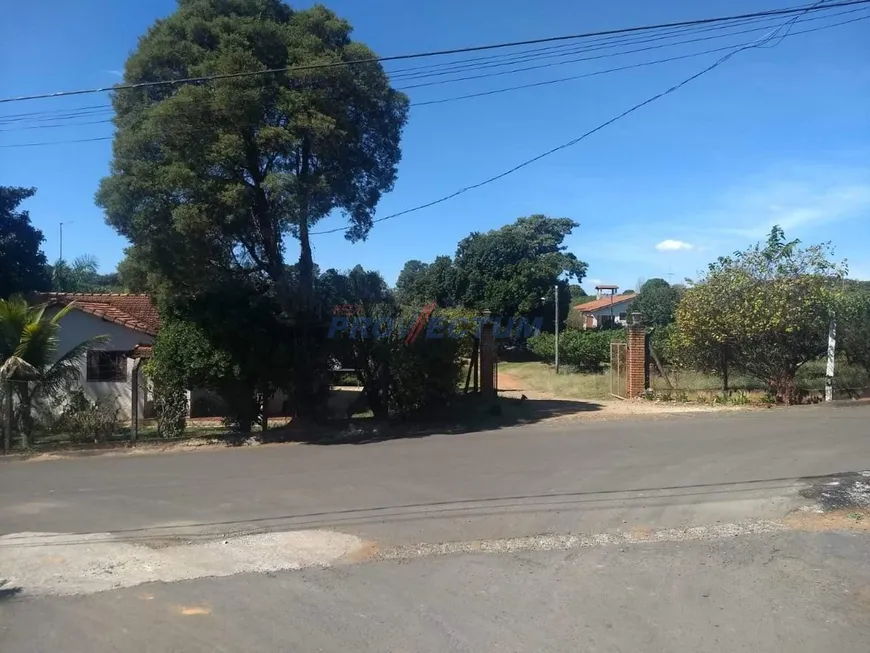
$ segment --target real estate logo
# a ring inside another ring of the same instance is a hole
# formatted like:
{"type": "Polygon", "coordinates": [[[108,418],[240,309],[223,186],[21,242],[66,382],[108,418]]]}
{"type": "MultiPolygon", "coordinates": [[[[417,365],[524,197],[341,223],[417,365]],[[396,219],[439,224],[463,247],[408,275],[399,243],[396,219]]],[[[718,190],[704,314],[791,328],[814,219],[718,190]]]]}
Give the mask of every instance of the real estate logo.
{"type": "Polygon", "coordinates": [[[423,339],[460,338],[464,336],[480,337],[484,325],[491,324],[495,339],[526,338],[540,333],[543,321],[541,316],[530,319],[522,316],[505,318],[497,316],[449,317],[434,315],[436,307],[435,302],[430,302],[409,319],[398,316],[388,315],[374,317],[366,315],[364,307],[355,305],[338,305],[334,307],[333,315],[328,332],[327,338],[346,337],[352,339],[386,339],[397,334],[404,339],[405,344],[411,345],[423,335],[423,339]]]}

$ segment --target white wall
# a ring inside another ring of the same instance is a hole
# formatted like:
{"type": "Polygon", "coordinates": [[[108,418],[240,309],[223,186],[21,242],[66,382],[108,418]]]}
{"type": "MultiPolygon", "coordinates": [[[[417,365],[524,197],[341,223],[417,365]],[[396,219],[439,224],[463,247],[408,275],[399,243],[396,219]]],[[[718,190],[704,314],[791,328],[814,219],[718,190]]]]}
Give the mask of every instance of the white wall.
{"type": "MultiPolygon", "coordinates": [[[[613,305],[612,310],[614,321],[617,325],[624,326],[628,323],[628,318],[631,312],[632,301],[622,303],[613,305]],[[624,312],[625,318],[619,318],[624,312]]],[[[593,327],[597,327],[601,325],[603,316],[611,316],[611,307],[607,306],[591,313],[594,319],[593,327]]]]}
{"type": "MultiPolygon", "coordinates": [[[[92,348],[113,351],[128,351],[138,344],[152,343],[152,337],[117,324],[105,321],[98,317],[73,309],[60,321],[58,357],[62,355],[83,341],[98,336],[104,335],[109,337],[109,341],[92,348]]],[[[127,359],[128,371],[126,382],[88,382],[86,372],[86,357],[82,357],[78,363],[80,371],[80,384],[86,395],[93,400],[105,397],[115,397],[119,406],[121,419],[130,419],[131,415],[133,371],[135,360],[127,359]]],[[[139,392],[139,416],[146,416],[146,405],[151,406],[146,381],[140,371],[139,392]]]]}

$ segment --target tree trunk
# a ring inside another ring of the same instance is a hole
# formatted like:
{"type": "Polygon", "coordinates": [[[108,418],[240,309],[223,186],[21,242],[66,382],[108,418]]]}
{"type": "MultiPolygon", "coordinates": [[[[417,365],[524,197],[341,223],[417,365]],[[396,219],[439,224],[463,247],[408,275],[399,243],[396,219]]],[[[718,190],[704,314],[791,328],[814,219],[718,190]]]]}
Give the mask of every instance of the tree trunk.
{"type": "Polygon", "coordinates": [[[268,412],[269,394],[267,388],[262,388],[260,393],[261,411],[262,411],[261,418],[262,432],[265,433],[268,429],[268,412]]]}
{"type": "Polygon", "coordinates": [[[729,359],[727,347],[723,346],[720,351],[720,371],[723,381],[723,393],[727,396],[729,392],[729,359]]]}
{"type": "Polygon", "coordinates": [[[28,442],[32,432],[32,421],[30,389],[27,382],[20,383],[20,402],[21,420],[20,445],[23,451],[28,448],[28,442]]]}
{"type": "Polygon", "coordinates": [[[300,244],[299,277],[303,298],[303,310],[307,310],[310,306],[310,302],[313,291],[313,258],[310,244],[309,225],[310,200],[308,186],[310,174],[310,146],[307,138],[304,138],[302,143],[301,162],[299,177],[301,191],[299,199],[299,232],[300,244]]]}

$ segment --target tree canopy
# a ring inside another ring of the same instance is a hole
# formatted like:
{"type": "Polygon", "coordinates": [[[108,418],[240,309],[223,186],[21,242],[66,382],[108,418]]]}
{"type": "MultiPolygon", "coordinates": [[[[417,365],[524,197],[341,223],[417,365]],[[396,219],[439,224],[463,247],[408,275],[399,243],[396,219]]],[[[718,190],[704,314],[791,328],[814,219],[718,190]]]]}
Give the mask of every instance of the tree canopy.
{"type": "Polygon", "coordinates": [[[442,308],[457,307],[478,311],[488,310],[501,317],[521,315],[531,318],[544,317],[544,328],[551,329],[553,325],[554,286],[559,286],[560,321],[564,321],[571,306],[571,280],[581,281],[588,267],[566,248],[563,241],[578,224],[569,219],[534,215],[520,218],[513,223],[485,233],[474,232],[459,242],[454,258],[440,255],[431,265],[417,260],[408,261],[399,276],[396,289],[399,302],[406,305],[433,302],[442,308]]]}
{"type": "Polygon", "coordinates": [[[46,268],[47,260],[40,248],[44,240],[43,234],[31,224],[29,212],[17,210],[21,202],[33,196],[37,190],[30,188],[7,187],[0,186],[0,299],[9,297],[13,294],[49,290],[49,278],[46,268]]]}
{"type": "Polygon", "coordinates": [[[123,289],[118,272],[100,274],[97,259],[91,255],[82,255],[70,262],[60,259],[51,266],[51,290],[58,292],[90,292],[94,293],[111,292],[118,292],[123,289]]]}
{"type": "Polygon", "coordinates": [[[348,221],[346,236],[353,241],[367,237],[380,196],[393,186],[400,157],[399,139],[407,117],[408,98],[390,87],[389,80],[379,63],[337,64],[374,58],[372,50],[350,38],[351,25],[320,5],[298,12],[278,0],[181,0],[177,11],[152,25],[126,63],[124,80],[127,84],[193,76],[291,68],[285,71],[246,77],[231,77],[204,84],[168,84],[115,92],[113,100],[117,130],[110,176],[103,180],[96,198],[111,225],[132,242],[142,260],[180,291],[192,291],[220,279],[240,277],[268,285],[285,312],[293,308],[295,296],[287,275],[287,235],[300,239],[298,279],[303,295],[310,295],[314,280],[309,228],[333,212],[343,213],[348,221]]]}
{"type": "Polygon", "coordinates": [[[718,260],[710,265],[706,276],[686,291],[676,311],[676,344],[681,353],[714,368],[717,361],[732,365],[765,381],[779,400],[790,403],[796,400],[796,373],[800,366],[825,354],[829,324],[840,299],[839,293],[845,273],[845,265],[832,260],[833,249],[826,243],[802,248],[798,240],[787,241],[781,228],[773,227],[766,242],[718,260]]]}
{"type": "Polygon", "coordinates": [[[396,292],[399,303],[406,306],[420,306],[434,301],[436,305],[445,308],[454,306],[456,302],[456,274],[451,256],[438,256],[432,264],[424,263],[418,260],[407,261],[398,278],[396,285],[396,292]]]}
{"type": "Polygon", "coordinates": [[[666,326],[673,321],[676,307],[680,299],[679,291],[662,278],[654,278],[646,281],[641,287],[637,297],[633,302],[631,308],[632,312],[640,312],[644,323],[651,326],[666,326]]]}

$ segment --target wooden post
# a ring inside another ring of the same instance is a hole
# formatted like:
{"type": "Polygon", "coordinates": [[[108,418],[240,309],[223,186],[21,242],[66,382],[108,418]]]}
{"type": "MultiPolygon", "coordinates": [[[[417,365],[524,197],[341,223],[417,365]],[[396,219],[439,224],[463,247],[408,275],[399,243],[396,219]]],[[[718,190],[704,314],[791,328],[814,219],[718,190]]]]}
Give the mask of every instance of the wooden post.
{"type": "Polygon", "coordinates": [[[480,386],[481,394],[486,397],[496,397],[495,381],[494,377],[495,353],[494,326],[491,320],[489,311],[484,311],[485,320],[481,327],[480,348],[480,386]]]}
{"type": "Polygon", "coordinates": [[[6,407],[4,423],[4,453],[9,454],[11,443],[12,419],[13,408],[12,393],[12,385],[11,381],[6,381],[6,407]]]}
{"type": "Polygon", "coordinates": [[[261,429],[264,434],[268,429],[268,410],[269,396],[267,391],[264,387],[260,392],[262,411],[262,416],[261,429]]]}
{"type": "Polygon", "coordinates": [[[139,372],[142,358],[138,358],[134,360],[131,390],[132,399],[131,412],[131,441],[136,442],[138,438],[139,424],[139,411],[138,407],[139,401],[139,372]]]}
{"type": "Polygon", "coordinates": [[[474,341],[472,360],[473,362],[473,393],[476,394],[479,392],[479,370],[480,348],[480,341],[478,337],[474,341]]]}
{"type": "Polygon", "coordinates": [[[27,381],[23,381],[24,385],[24,391],[21,393],[20,404],[19,408],[21,413],[20,428],[20,447],[22,451],[26,451],[28,447],[28,431],[30,427],[30,421],[26,412],[29,408],[28,407],[30,399],[28,390],[27,381]]]}
{"type": "Polygon", "coordinates": [[[560,367],[559,356],[559,287],[557,283],[554,287],[555,305],[555,320],[554,324],[555,332],[555,372],[558,376],[560,367]]]}

